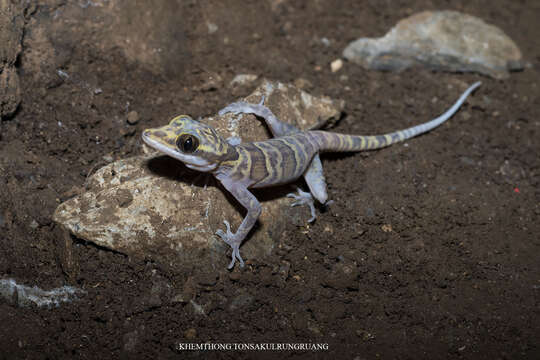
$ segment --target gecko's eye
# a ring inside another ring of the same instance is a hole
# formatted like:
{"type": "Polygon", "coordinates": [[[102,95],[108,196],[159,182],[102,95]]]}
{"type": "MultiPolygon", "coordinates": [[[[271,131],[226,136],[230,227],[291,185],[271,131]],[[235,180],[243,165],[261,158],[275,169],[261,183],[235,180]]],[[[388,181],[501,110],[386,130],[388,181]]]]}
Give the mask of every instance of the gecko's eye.
{"type": "Polygon", "coordinates": [[[199,143],[198,139],[194,136],[189,134],[183,134],[178,137],[178,138],[176,142],[177,147],[183,152],[186,153],[191,153],[195,151],[198,147],[199,143]]]}

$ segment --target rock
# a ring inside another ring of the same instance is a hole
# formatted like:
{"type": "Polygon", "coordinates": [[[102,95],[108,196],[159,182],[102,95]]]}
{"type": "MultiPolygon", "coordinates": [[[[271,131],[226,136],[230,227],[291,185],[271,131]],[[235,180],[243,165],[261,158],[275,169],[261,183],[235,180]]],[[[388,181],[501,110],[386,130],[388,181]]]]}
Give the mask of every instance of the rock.
{"type": "MultiPolygon", "coordinates": [[[[96,51],[106,53],[115,50],[122,52],[128,62],[144,68],[160,76],[177,76],[191,68],[190,46],[186,34],[190,34],[186,22],[176,20],[186,17],[185,8],[176,2],[157,2],[141,11],[141,4],[136,1],[121,2],[113,1],[60,1],[56,0],[41,2],[37,6],[35,1],[24,1],[2,0],[1,3],[20,3],[27,7],[33,6],[38,8],[38,16],[32,16],[26,25],[24,37],[24,51],[22,55],[21,68],[30,77],[52,86],[60,80],[57,75],[51,76],[59,68],[63,68],[71,59],[75,48],[83,44],[93,44],[96,51]]],[[[101,89],[94,83],[88,90],[95,94],[100,93],[101,89]]],[[[93,78],[92,74],[81,74],[81,80],[87,80],[93,78]]]]}
{"type": "Polygon", "coordinates": [[[63,272],[72,283],[76,279],[80,271],[80,267],[76,253],[73,249],[73,242],[68,230],[61,226],[55,226],[53,232],[54,230],[54,237],[56,240],[56,251],[58,258],[59,262],[63,272]]]}
{"type": "Polygon", "coordinates": [[[294,85],[300,89],[304,90],[308,90],[312,88],[313,88],[313,84],[308,80],[303,78],[298,78],[294,81],[294,85]]]}
{"type": "Polygon", "coordinates": [[[234,312],[237,310],[244,310],[248,307],[254,302],[255,298],[249,294],[247,293],[241,292],[241,293],[233,298],[230,302],[229,307],[228,306],[229,311],[234,312]]]}
{"type": "Polygon", "coordinates": [[[526,178],[526,172],[522,167],[518,165],[516,160],[512,162],[505,160],[497,172],[499,174],[505,179],[505,181],[511,184],[516,184],[522,179],[526,178]]]}
{"type": "Polygon", "coordinates": [[[211,72],[207,74],[202,85],[196,87],[196,89],[203,92],[207,92],[216,90],[222,87],[223,81],[222,77],[217,73],[213,72],[211,72]]]}
{"type": "Polygon", "coordinates": [[[190,300],[190,305],[191,303],[192,309],[194,314],[200,316],[206,316],[206,313],[204,307],[192,300],[190,300]]]}
{"type": "Polygon", "coordinates": [[[353,290],[358,289],[358,277],[360,273],[358,267],[355,263],[347,259],[343,259],[334,265],[329,273],[325,277],[321,279],[321,285],[329,287],[336,289],[343,289],[341,290],[351,289],[353,290]]]}
{"type": "Polygon", "coordinates": [[[229,85],[229,86],[233,87],[238,85],[241,86],[247,85],[257,80],[258,76],[254,74],[237,74],[231,81],[229,85]]]}
{"type": "Polygon", "coordinates": [[[33,219],[30,223],[30,228],[34,230],[38,228],[39,227],[39,223],[35,220],[33,219]]]}
{"type": "MultiPolygon", "coordinates": [[[[95,172],[88,180],[87,191],[59,205],[53,216],[54,221],[66,227],[74,236],[135,257],[157,260],[178,270],[186,268],[223,269],[229,261],[229,247],[215,234],[216,230],[224,228],[223,220],[229,220],[234,231],[243,219],[241,208],[232,197],[217,185],[211,174],[206,174],[187,169],[183,164],[171,158],[154,153],[113,162],[95,172]]],[[[324,124],[339,118],[345,102],[314,97],[292,86],[274,82],[265,81],[244,100],[257,104],[264,93],[266,106],[274,110],[278,118],[302,128],[314,126],[320,119],[324,124]]],[[[286,223],[297,209],[290,208],[290,199],[285,198],[285,193],[293,191],[294,187],[279,187],[268,190],[259,190],[255,193],[262,203],[263,210],[256,228],[242,245],[242,254],[245,260],[266,256],[272,252],[278,239],[276,234],[281,234],[286,223]]],[[[201,121],[213,126],[222,137],[241,136],[243,142],[269,138],[267,127],[252,115],[226,115],[206,118],[201,121]]]]}
{"type": "Polygon", "coordinates": [[[435,12],[425,11],[402,20],[383,37],[375,39],[361,38],[349,44],[343,52],[344,57],[369,69],[398,71],[418,65],[437,70],[455,72],[475,72],[501,79],[508,77],[508,71],[522,70],[524,66],[521,53],[518,47],[502,30],[475,17],[454,11],[441,11],[435,12]]]}
{"type": "Polygon", "coordinates": [[[218,26],[217,25],[213,23],[207,22],[208,34],[212,34],[214,33],[218,30],[218,26]]]}
{"type": "Polygon", "coordinates": [[[339,59],[335,59],[337,60],[332,61],[330,65],[331,71],[333,73],[338,71],[342,68],[343,64],[343,60],[339,59]]]}
{"type": "Polygon", "coordinates": [[[68,286],[64,286],[47,291],[35,286],[31,287],[19,284],[13,279],[0,279],[0,297],[12,304],[17,306],[26,307],[34,305],[41,307],[58,307],[61,303],[70,302],[75,299],[77,299],[77,296],[86,293],[84,290],[68,286]]]}
{"type": "Polygon", "coordinates": [[[190,328],[185,331],[184,332],[184,338],[188,340],[192,340],[196,338],[197,337],[197,333],[196,329],[192,328],[190,328]]]}
{"type": "Polygon", "coordinates": [[[137,124],[139,120],[139,114],[135,111],[130,111],[127,116],[127,120],[128,124],[133,125],[137,124]]]}
{"type": "Polygon", "coordinates": [[[7,1],[0,1],[0,118],[11,116],[16,110],[21,100],[21,93],[18,75],[15,66],[16,61],[22,48],[21,44],[24,24],[23,9],[23,5],[16,5],[17,2],[7,1]]]}

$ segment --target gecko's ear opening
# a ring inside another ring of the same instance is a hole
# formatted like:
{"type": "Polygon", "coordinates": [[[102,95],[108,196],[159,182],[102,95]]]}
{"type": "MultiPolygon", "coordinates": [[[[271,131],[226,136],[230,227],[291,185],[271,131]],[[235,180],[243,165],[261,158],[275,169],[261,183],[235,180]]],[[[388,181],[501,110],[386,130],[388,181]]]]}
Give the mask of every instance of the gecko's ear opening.
{"type": "Polygon", "coordinates": [[[180,151],[181,150],[184,153],[192,153],[197,150],[198,146],[199,146],[199,142],[198,138],[190,134],[182,134],[177,138],[176,143],[176,145],[180,151]]]}

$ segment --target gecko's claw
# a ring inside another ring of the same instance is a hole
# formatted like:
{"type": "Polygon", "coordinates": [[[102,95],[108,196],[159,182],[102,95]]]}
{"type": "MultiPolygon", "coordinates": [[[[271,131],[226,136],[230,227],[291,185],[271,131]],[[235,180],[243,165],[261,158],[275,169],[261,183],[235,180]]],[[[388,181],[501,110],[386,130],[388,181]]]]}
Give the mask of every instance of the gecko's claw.
{"type": "Polygon", "coordinates": [[[217,230],[216,233],[219,236],[232,248],[232,259],[229,265],[228,264],[228,269],[232,269],[237,259],[240,263],[240,267],[244,267],[244,262],[240,254],[239,248],[242,241],[237,241],[234,234],[230,231],[230,225],[228,221],[224,219],[224,223],[226,227],[226,232],[220,229],[217,230]]]}
{"type": "Polygon", "coordinates": [[[316,214],[315,210],[314,201],[312,196],[310,192],[305,192],[303,191],[299,188],[297,188],[298,194],[292,193],[287,194],[287,197],[294,198],[295,201],[290,205],[294,207],[295,206],[307,204],[310,207],[311,217],[308,221],[309,223],[313,222],[316,218],[316,214]]]}

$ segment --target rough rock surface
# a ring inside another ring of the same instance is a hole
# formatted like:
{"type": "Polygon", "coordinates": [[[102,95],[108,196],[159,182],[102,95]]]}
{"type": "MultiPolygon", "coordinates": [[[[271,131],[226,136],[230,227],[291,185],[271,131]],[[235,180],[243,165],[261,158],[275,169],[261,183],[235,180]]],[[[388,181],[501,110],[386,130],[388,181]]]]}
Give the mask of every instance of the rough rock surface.
{"type": "Polygon", "coordinates": [[[0,299],[4,299],[9,303],[16,306],[27,307],[35,305],[42,307],[57,307],[63,303],[70,302],[77,299],[79,295],[83,295],[87,292],[81,289],[69,286],[65,286],[49,290],[44,290],[36,286],[31,287],[25,285],[19,284],[13,279],[0,279],[0,299]]]}
{"type": "Polygon", "coordinates": [[[436,70],[455,72],[476,72],[496,78],[507,78],[510,71],[523,69],[522,55],[516,44],[500,29],[476,17],[454,11],[441,11],[437,12],[425,11],[402,20],[382,38],[360,38],[348,45],[343,52],[344,57],[369,69],[397,71],[416,65],[424,66],[436,70]]]}
{"type": "MultiPolygon", "coordinates": [[[[40,6],[49,10],[40,12],[40,17],[33,17],[24,38],[25,50],[22,61],[24,69],[31,72],[34,81],[46,81],[49,87],[56,87],[58,82],[57,69],[65,67],[69,62],[73,53],[78,46],[98,48],[107,54],[118,50],[132,63],[138,63],[155,75],[164,76],[168,75],[173,76],[183,72],[190,65],[189,48],[186,44],[184,22],[178,20],[184,16],[177,2],[163,1],[154,2],[150,7],[146,6],[147,2],[142,0],[124,1],[109,1],[103,0],[83,1],[40,0],[40,6]]],[[[70,68],[70,76],[76,72],[77,68],[70,68]]],[[[71,81],[80,82],[76,78],[71,81]]]]}
{"type": "Polygon", "coordinates": [[[24,20],[21,8],[11,1],[7,0],[0,0],[0,118],[10,116],[17,108],[21,99],[19,82],[19,78],[15,67],[15,63],[21,50],[21,41],[23,30],[24,20]]]}
{"type": "MultiPolygon", "coordinates": [[[[203,174],[188,169],[172,158],[153,153],[148,155],[116,161],[98,170],[89,180],[86,192],[61,204],[55,212],[54,219],[77,237],[107,248],[131,255],[149,258],[174,267],[222,267],[230,260],[225,254],[229,247],[214,234],[217,229],[224,228],[223,220],[229,220],[235,229],[242,220],[243,210],[229,194],[219,186],[210,174],[203,174]]],[[[308,128],[317,124],[321,120],[326,123],[331,119],[338,119],[344,105],[342,101],[333,101],[327,98],[316,98],[292,86],[265,81],[245,101],[259,102],[262,95],[266,98],[265,104],[271,108],[279,118],[302,128],[308,128]]],[[[260,225],[244,243],[242,249],[245,260],[270,254],[277,243],[285,221],[290,221],[291,216],[302,216],[308,219],[308,210],[290,209],[290,200],[283,195],[295,189],[289,186],[255,192],[262,201],[263,211],[259,221],[260,225]]],[[[211,124],[224,137],[242,137],[241,141],[250,141],[268,138],[268,131],[262,123],[251,115],[235,116],[228,114],[222,117],[207,118],[201,121],[211,124]]]]}

